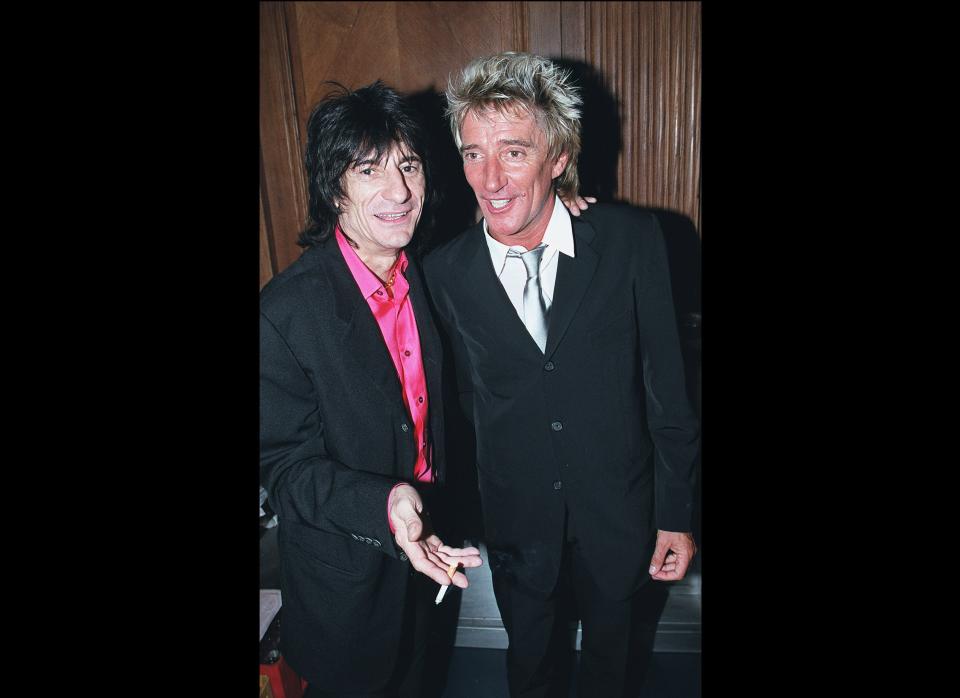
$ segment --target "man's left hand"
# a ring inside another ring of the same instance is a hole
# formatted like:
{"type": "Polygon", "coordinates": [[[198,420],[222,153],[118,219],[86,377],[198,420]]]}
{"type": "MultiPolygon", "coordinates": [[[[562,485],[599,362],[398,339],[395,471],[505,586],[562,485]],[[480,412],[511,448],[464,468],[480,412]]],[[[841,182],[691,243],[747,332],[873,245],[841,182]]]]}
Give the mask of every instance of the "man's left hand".
{"type": "Polygon", "coordinates": [[[401,484],[391,492],[388,502],[388,511],[395,528],[395,539],[399,547],[403,550],[413,568],[442,585],[452,584],[465,589],[469,584],[464,572],[456,571],[451,579],[447,574],[447,568],[454,563],[465,568],[478,567],[483,563],[477,547],[455,548],[446,545],[432,530],[419,494],[411,485],[401,484]]]}
{"type": "Polygon", "coordinates": [[[687,532],[675,532],[658,530],[655,549],[652,557],[649,571],[652,578],[661,581],[674,581],[683,579],[697,549],[691,533],[687,532]]]}

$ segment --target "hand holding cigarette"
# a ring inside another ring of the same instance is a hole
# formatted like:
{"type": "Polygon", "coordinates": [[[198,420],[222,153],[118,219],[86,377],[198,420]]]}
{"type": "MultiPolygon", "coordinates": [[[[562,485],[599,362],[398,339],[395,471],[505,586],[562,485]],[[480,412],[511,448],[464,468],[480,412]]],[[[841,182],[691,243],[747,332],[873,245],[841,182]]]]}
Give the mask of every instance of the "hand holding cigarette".
{"type": "Polygon", "coordinates": [[[395,530],[395,540],[415,569],[445,587],[452,584],[465,589],[468,585],[467,577],[456,569],[461,566],[465,568],[478,567],[483,564],[479,549],[475,547],[455,548],[445,545],[440,538],[429,530],[429,519],[423,511],[423,504],[418,492],[412,486],[402,485],[393,489],[388,502],[388,511],[395,530]]]}

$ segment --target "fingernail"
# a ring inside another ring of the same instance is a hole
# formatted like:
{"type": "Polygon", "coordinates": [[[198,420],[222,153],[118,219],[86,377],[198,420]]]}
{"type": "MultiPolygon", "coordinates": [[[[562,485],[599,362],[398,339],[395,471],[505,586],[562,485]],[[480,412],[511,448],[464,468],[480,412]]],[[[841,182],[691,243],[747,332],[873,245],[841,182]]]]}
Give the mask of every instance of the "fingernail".
{"type": "Polygon", "coordinates": [[[654,574],[655,573],[657,569],[655,566],[651,565],[649,569],[649,573],[652,574],[654,574]]]}

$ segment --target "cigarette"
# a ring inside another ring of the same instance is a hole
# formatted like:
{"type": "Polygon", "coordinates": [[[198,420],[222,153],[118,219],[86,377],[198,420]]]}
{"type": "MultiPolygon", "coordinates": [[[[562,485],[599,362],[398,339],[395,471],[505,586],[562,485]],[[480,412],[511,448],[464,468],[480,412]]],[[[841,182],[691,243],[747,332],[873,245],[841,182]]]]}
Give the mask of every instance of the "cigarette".
{"type": "MultiPolygon", "coordinates": [[[[446,591],[450,585],[441,585],[440,589],[435,599],[435,605],[437,605],[441,602],[445,595],[446,591]]],[[[451,586],[453,576],[457,569],[459,563],[454,563],[449,566],[447,570],[447,574],[451,580],[451,586]]]]}

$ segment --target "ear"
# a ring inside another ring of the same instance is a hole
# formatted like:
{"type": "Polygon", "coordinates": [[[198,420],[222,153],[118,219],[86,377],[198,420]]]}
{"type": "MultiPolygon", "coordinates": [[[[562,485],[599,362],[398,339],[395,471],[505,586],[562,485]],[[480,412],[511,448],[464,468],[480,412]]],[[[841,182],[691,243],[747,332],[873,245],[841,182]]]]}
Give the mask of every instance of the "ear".
{"type": "Polygon", "coordinates": [[[551,175],[551,179],[557,178],[564,170],[570,157],[566,152],[562,152],[557,158],[552,169],[551,175]]]}

